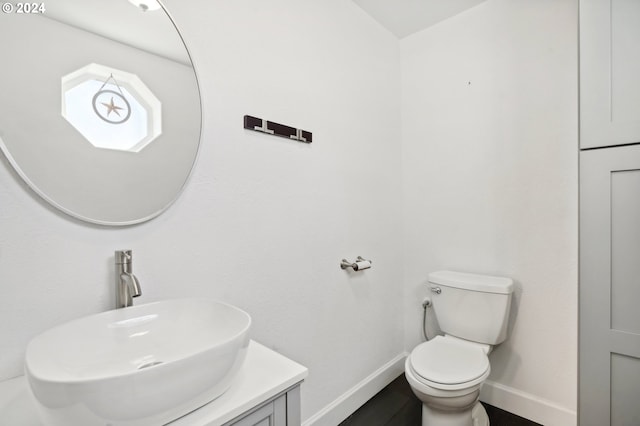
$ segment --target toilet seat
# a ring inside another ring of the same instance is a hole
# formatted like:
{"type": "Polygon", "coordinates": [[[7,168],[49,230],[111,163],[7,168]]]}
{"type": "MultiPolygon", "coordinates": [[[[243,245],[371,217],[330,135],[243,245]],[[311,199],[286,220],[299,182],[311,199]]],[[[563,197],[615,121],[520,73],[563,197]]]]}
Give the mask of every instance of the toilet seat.
{"type": "Polygon", "coordinates": [[[472,387],[484,381],[490,372],[490,366],[488,358],[485,352],[481,347],[463,343],[437,335],[433,340],[420,344],[412,351],[408,364],[415,375],[416,379],[436,389],[447,390],[457,390],[472,387]]]}

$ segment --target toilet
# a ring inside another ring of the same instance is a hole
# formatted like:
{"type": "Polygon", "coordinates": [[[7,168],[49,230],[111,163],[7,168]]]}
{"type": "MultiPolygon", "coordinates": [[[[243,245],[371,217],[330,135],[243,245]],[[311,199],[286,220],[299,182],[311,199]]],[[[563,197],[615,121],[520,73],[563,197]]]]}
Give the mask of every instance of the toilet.
{"type": "Polygon", "coordinates": [[[415,347],[405,361],[405,375],[414,393],[422,402],[422,426],[489,426],[489,421],[486,412],[478,400],[481,386],[490,373],[489,354],[494,346],[504,341],[507,336],[507,326],[514,283],[510,278],[489,276],[449,271],[441,271],[428,274],[428,284],[431,290],[431,301],[437,321],[444,336],[438,336],[415,347]]]}

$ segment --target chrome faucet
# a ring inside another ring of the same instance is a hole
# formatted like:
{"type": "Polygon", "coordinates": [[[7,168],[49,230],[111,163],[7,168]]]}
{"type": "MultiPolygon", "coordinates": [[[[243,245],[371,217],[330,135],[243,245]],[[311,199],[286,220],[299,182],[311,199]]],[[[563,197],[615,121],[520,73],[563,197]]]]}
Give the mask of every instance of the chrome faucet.
{"type": "Polygon", "coordinates": [[[134,305],[133,304],[132,297],[137,297],[141,295],[141,288],[138,280],[132,272],[132,250],[117,250],[115,254],[116,280],[116,308],[122,308],[134,305]]]}

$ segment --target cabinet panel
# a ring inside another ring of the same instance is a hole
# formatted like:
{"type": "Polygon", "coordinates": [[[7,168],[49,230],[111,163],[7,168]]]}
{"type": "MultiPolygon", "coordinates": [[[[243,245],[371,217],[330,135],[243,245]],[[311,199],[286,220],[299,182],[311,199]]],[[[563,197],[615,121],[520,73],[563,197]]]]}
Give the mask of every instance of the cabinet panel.
{"type": "Polygon", "coordinates": [[[261,406],[225,424],[225,426],[300,426],[301,422],[300,415],[300,386],[297,385],[285,392],[266,402],[261,406]]]}
{"type": "Polygon", "coordinates": [[[234,426],[275,426],[274,419],[273,420],[274,412],[274,408],[273,403],[270,403],[257,410],[243,418],[237,421],[232,424],[234,426]]]}
{"type": "Polygon", "coordinates": [[[640,425],[640,406],[638,403],[638,388],[637,383],[640,383],[640,359],[616,354],[612,354],[611,361],[611,426],[619,426],[640,425]]]}
{"type": "Polygon", "coordinates": [[[640,73],[640,51],[637,47],[640,42],[640,2],[633,0],[580,0],[580,116],[581,148],[588,148],[636,143],[640,143],[640,81],[637,77],[640,73]]]}
{"type": "Polygon", "coordinates": [[[296,386],[288,391],[286,395],[286,406],[287,426],[301,426],[301,405],[300,386],[296,386]]]}
{"type": "Polygon", "coordinates": [[[637,78],[640,73],[640,51],[637,47],[640,40],[640,2],[627,0],[611,0],[611,108],[612,122],[630,122],[637,121],[640,116],[640,85],[637,78]]]}
{"type": "Polygon", "coordinates": [[[637,305],[640,300],[640,254],[640,192],[640,170],[623,170],[621,171],[612,171],[611,176],[611,329],[640,334],[640,310],[637,305]]]}

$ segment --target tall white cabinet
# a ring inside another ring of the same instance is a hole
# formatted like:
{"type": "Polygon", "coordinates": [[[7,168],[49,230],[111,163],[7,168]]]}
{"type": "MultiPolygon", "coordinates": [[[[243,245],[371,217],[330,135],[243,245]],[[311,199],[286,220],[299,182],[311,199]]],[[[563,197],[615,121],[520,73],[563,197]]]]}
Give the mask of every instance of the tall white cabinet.
{"type": "Polygon", "coordinates": [[[579,425],[584,426],[619,426],[640,425],[640,0],[580,0],[580,213],[579,364],[579,425]]]}

